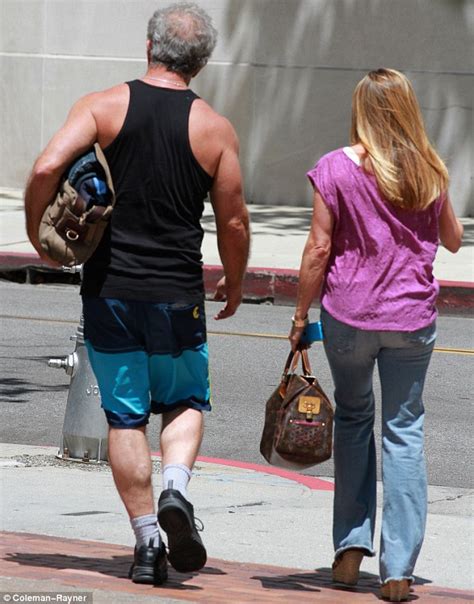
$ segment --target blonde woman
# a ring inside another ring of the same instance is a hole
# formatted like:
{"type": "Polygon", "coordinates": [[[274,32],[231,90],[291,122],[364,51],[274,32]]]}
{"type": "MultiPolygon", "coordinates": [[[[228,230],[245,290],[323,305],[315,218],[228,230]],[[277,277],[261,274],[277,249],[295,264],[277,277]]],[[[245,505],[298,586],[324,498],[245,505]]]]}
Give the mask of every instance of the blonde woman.
{"type": "Polygon", "coordinates": [[[353,93],[351,145],[324,155],[308,174],[314,188],[314,212],[310,234],[302,257],[297,304],[289,337],[293,350],[297,349],[311,303],[321,288],[321,316],[325,337],[325,348],[335,385],[335,492],[333,534],[335,550],[333,581],[356,585],[363,556],[374,556],[373,542],[376,506],[376,460],[373,428],[375,408],[372,384],[374,368],[377,363],[382,387],[382,458],[384,494],[380,556],[381,597],[393,601],[407,600],[415,564],[423,541],[427,507],[427,485],[423,446],[423,386],[436,335],[436,300],[439,287],[431,271],[439,241],[454,254],[461,245],[463,227],[455,216],[447,191],[448,177],[446,167],[428,140],[415,94],[407,77],[392,69],[377,69],[363,78],[353,93]]]}

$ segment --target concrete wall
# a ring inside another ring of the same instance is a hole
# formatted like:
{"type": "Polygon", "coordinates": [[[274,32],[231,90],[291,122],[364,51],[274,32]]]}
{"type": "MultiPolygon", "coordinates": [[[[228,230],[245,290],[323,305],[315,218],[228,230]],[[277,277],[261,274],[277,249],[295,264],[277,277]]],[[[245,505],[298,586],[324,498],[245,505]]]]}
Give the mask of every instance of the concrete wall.
{"type": "MultiPolygon", "coordinates": [[[[451,194],[459,215],[473,215],[472,190],[473,153],[472,107],[474,76],[472,36],[474,20],[474,2],[465,0],[201,0],[201,4],[212,16],[221,36],[211,62],[194,82],[194,89],[234,123],[241,140],[241,151],[248,201],[256,203],[310,205],[311,191],[304,174],[323,153],[347,143],[351,94],[355,85],[369,69],[388,65],[402,70],[412,79],[422,106],[429,134],[448,164],[452,179],[451,194]]],[[[146,67],[144,59],[146,22],[155,8],[169,3],[133,0],[0,0],[0,134],[1,138],[0,187],[22,187],[34,159],[64,119],[71,104],[82,94],[142,75],[146,67]]]]}

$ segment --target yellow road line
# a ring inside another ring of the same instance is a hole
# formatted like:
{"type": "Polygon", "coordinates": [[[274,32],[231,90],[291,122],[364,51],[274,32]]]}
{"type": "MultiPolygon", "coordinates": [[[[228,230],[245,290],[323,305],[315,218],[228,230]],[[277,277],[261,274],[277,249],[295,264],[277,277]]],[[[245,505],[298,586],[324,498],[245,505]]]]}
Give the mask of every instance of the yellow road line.
{"type": "MultiPolygon", "coordinates": [[[[251,338],[267,338],[273,340],[287,340],[289,336],[281,336],[276,334],[230,331],[207,331],[208,335],[213,336],[237,336],[251,338]]],[[[464,354],[469,355],[474,354],[474,349],[470,348],[438,348],[434,347],[434,352],[442,352],[446,354],[464,354]]],[[[314,342],[314,344],[321,344],[321,342],[314,342]]]]}
{"type": "MultiPolygon", "coordinates": [[[[286,335],[271,334],[254,332],[231,332],[207,331],[208,335],[215,336],[222,336],[245,337],[282,340],[288,340],[286,335]]],[[[8,315],[0,315],[0,318],[4,319],[25,320],[39,321],[43,322],[56,323],[77,325],[78,321],[67,320],[63,319],[54,319],[39,317],[13,316],[8,315]]],[[[434,351],[440,353],[449,354],[474,355],[474,349],[434,347],[434,351]]],[[[316,344],[320,344],[322,342],[316,342],[316,344]]]]}
{"type": "Polygon", "coordinates": [[[439,348],[435,347],[433,351],[442,353],[451,354],[459,354],[472,355],[474,354],[474,350],[472,349],[468,349],[446,348],[439,348]]]}
{"type": "MultiPolygon", "coordinates": [[[[249,332],[221,332],[207,331],[208,335],[234,336],[245,337],[261,338],[274,339],[287,340],[287,336],[282,335],[270,334],[255,333],[249,332]]],[[[441,348],[435,347],[433,351],[437,352],[449,354],[459,354],[474,355],[474,349],[450,348],[441,348]]],[[[321,342],[314,342],[317,344],[321,344],[321,342]]]]}
{"type": "Polygon", "coordinates": [[[36,317],[20,316],[4,315],[0,315],[0,319],[11,319],[25,321],[34,321],[54,323],[68,324],[77,325],[79,320],[73,321],[74,320],[58,319],[52,319],[44,317],[36,317]]]}
{"type": "Polygon", "coordinates": [[[219,335],[228,336],[249,337],[258,338],[277,339],[281,339],[286,340],[287,336],[283,335],[271,334],[267,334],[248,332],[227,332],[211,331],[207,331],[208,335],[219,335]]]}

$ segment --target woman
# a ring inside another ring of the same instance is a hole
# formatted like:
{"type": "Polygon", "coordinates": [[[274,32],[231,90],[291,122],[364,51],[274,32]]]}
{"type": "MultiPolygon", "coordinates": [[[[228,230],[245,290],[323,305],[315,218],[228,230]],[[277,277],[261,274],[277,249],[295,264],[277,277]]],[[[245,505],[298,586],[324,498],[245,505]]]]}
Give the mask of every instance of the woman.
{"type": "Polygon", "coordinates": [[[447,193],[448,177],[446,167],[428,141],[416,98],[408,78],[393,69],[377,69],[362,79],[353,93],[351,146],[326,154],[308,174],[314,188],[314,211],[311,229],[302,258],[296,309],[289,338],[293,350],[297,350],[310,305],[322,286],[321,315],[325,337],[325,348],[335,385],[335,490],[333,535],[335,550],[333,581],[356,585],[363,556],[374,556],[373,541],[376,505],[376,464],[373,428],[374,420],[373,370],[377,361],[382,390],[382,458],[384,494],[380,558],[381,597],[394,601],[407,600],[414,567],[423,540],[427,508],[427,486],[423,447],[423,415],[422,390],[436,335],[436,299],[439,287],[431,272],[439,239],[453,254],[460,248],[463,228],[455,215],[447,193]]]}

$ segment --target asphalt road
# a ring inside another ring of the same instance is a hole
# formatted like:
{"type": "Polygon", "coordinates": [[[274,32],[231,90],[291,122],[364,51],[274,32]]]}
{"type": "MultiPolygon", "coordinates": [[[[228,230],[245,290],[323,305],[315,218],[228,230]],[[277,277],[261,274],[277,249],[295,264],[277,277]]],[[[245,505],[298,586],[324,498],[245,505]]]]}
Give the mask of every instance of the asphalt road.
{"type": "MultiPolygon", "coordinates": [[[[74,332],[80,313],[80,300],[77,287],[61,285],[27,285],[0,281],[2,341],[1,345],[2,377],[0,386],[1,424],[1,442],[52,445],[59,443],[68,391],[69,378],[63,371],[49,368],[46,363],[50,357],[61,357],[72,351],[75,346],[68,339],[74,332]]],[[[265,402],[278,382],[289,348],[285,338],[290,324],[292,308],[267,305],[242,305],[236,317],[218,323],[212,318],[220,304],[210,302],[207,306],[213,405],[213,411],[206,415],[206,430],[201,454],[205,456],[265,463],[259,452],[259,443],[263,422],[265,402]]],[[[430,485],[470,488],[474,486],[472,456],[472,426],[473,355],[465,352],[450,352],[439,350],[433,356],[425,389],[426,426],[426,451],[430,485]]],[[[439,317],[437,348],[465,350],[474,348],[474,321],[468,318],[439,317]]],[[[332,391],[330,374],[321,344],[315,344],[310,353],[313,369],[328,394],[332,391]]],[[[158,449],[159,420],[155,417],[150,424],[149,434],[152,448],[158,449]]],[[[330,461],[304,473],[331,477],[333,469],[330,461]]],[[[378,446],[380,442],[379,425],[375,422],[378,446]]],[[[317,311],[313,311],[313,320],[317,320],[317,311]]]]}

